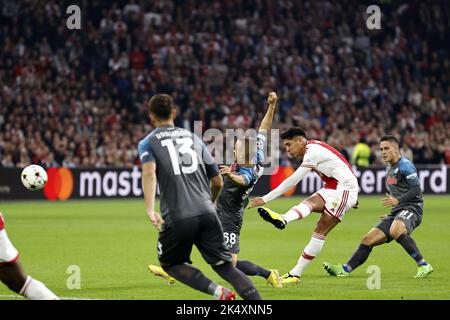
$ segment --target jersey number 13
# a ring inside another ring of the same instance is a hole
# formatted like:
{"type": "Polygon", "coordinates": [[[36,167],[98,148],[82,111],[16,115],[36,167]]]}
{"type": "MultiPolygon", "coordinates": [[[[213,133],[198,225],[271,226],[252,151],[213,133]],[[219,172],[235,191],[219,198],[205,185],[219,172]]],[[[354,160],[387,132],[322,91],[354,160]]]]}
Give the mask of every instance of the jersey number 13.
{"type": "Polygon", "coordinates": [[[175,140],[176,144],[175,148],[174,140],[170,139],[165,140],[161,141],[162,147],[167,147],[171,161],[172,166],[175,175],[180,175],[182,171],[184,174],[188,174],[192,173],[196,171],[198,166],[198,160],[196,152],[192,148],[193,142],[193,138],[180,138],[175,140]],[[181,161],[181,172],[180,169],[180,159],[181,161]]]}

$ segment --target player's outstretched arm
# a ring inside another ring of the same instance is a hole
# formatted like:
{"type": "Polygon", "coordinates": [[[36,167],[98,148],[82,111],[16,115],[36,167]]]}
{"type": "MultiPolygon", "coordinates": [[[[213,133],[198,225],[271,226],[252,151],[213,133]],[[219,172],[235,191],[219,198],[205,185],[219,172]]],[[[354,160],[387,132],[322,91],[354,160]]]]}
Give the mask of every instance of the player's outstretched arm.
{"type": "Polygon", "coordinates": [[[277,96],[275,92],[271,92],[268,97],[268,108],[259,128],[258,131],[262,131],[266,130],[271,129],[277,100],[277,96]]]}
{"type": "Polygon", "coordinates": [[[149,217],[151,222],[155,227],[159,231],[161,231],[161,227],[164,221],[159,213],[154,211],[154,207],[156,191],[156,166],[155,162],[147,162],[142,165],[142,185],[146,207],[147,214],[149,217]]]}
{"type": "Polygon", "coordinates": [[[276,188],[269,193],[262,197],[258,197],[251,200],[248,208],[256,207],[264,204],[280,196],[286,192],[291,188],[297,185],[303,177],[307,175],[311,170],[311,168],[305,167],[300,166],[291,176],[286,179],[276,188]]]}

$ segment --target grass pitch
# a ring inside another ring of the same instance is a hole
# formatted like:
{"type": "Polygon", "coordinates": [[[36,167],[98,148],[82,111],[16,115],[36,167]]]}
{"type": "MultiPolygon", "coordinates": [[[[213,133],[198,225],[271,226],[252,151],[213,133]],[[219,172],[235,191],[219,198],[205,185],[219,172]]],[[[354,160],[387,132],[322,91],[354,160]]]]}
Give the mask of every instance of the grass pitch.
{"type": "MultiPolygon", "coordinates": [[[[149,274],[147,264],[157,264],[156,246],[157,234],[145,214],[143,200],[109,200],[103,201],[38,202],[0,202],[0,210],[4,213],[9,237],[21,254],[20,260],[28,274],[42,281],[59,296],[69,298],[118,299],[159,299],[163,300],[204,299],[208,300],[212,297],[193,290],[179,283],[169,286],[162,279],[149,274]],[[68,289],[75,285],[73,273],[78,267],[80,271],[80,289],[68,289]]],[[[381,205],[379,196],[369,197],[361,197],[359,209],[348,212],[343,222],[329,234],[322,252],[305,271],[300,285],[276,289],[266,286],[266,281],[259,277],[251,277],[264,299],[450,299],[450,251],[448,247],[450,240],[450,196],[425,196],[425,209],[424,220],[413,235],[424,256],[433,266],[436,271],[427,279],[414,279],[416,264],[396,242],[376,247],[366,263],[346,278],[329,277],[322,268],[322,261],[345,263],[357,247],[362,236],[387,212],[381,205]],[[367,269],[372,265],[378,266],[381,271],[381,289],[369,290],[367,284],[369,276],[367,269]]],[[[292,222],[285,230],[279,230],[261,219],[255,209],[246,211],[241,238],[241,260],[249,260],[267,268],[277,268],[282,274],[292,268],[311,236],[318,214],[314,213],[303,221],[292,222]]],[[[191,259],[205,274],[218,283],[228,285],[218,277],[202,259],[198,251],[194,248],[191,259]]],[[[272,201],[269,208],[283,212],[299,202],[300,198],[288,198],[272,201]]],[[[16,299],[15,295],[4,286],[0,284],[0,299],[16,299]]]]}

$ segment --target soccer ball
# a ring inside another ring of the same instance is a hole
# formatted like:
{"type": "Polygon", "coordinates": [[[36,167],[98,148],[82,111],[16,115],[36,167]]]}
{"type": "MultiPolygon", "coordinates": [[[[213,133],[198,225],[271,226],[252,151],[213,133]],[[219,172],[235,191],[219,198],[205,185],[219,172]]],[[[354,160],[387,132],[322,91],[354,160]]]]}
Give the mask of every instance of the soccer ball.
{"type": "Polygon", "coordinates": [[[32,164],[24,168],[21,174],[21,180],[24,186],[29,190],[35,191],[39,190],[43,188],[47,182],[48,178],[46,171],[41,166],[32,164]]]}

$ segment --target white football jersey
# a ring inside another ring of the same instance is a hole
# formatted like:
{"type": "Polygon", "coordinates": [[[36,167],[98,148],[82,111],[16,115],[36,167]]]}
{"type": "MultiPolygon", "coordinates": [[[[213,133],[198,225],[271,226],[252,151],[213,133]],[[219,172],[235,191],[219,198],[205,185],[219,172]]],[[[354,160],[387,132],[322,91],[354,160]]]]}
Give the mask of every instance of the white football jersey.
{"type": "Polygon", "coordinates": [[[343,189],[358,192],[358,182],[356,177],[352,170],[351,166],[345,158],[336,149],[322,141],[314,140],[309,140],[307,145],[306,150],[301,167],[310,168],[317,173],[324,182],[324,188],[331,189],[343,189]]]}

